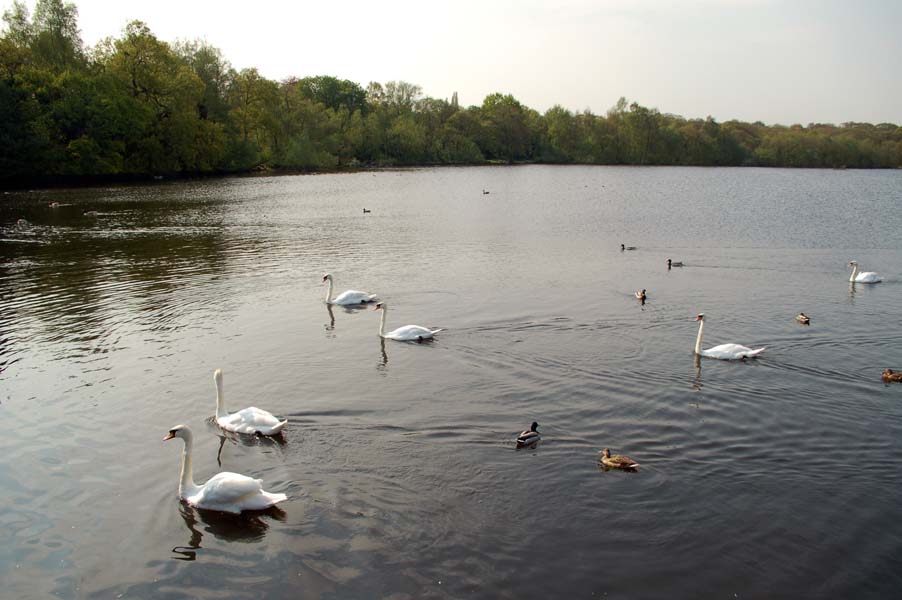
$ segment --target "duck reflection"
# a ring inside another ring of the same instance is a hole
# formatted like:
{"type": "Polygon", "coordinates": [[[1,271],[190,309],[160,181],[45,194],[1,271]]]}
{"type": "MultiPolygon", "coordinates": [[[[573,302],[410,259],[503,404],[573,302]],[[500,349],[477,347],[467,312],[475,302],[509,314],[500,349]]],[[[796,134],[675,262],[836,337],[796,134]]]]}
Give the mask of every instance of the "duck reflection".
{"type": "Polygon", "coordinates": [[[182,502],[179,507],[180,514],[190,533],[190,537],[186,545],[173,547],[172,552],[178,556],[172,556],[174,560],[191,561],[196,560],[198,550],[202,548],[201,543],[204,533],[211,534],[217,539],[233,542],[253,543],[263,540],[269,527],[266,517],[283,522],[286,518],[286,512],[275,506],[263,511],[246,511],[240,514],[234,514],[196,508],[182,502]]]}

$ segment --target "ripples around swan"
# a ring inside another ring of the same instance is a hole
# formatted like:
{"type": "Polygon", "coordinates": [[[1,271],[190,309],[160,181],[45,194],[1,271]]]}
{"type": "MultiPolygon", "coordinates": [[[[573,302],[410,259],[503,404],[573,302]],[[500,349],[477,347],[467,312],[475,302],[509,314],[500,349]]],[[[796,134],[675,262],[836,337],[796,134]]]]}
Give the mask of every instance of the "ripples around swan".
{"type": "Polygon", "coordinates": [[[302,177],[251,178],[7,194],[0,206],[0,412],[7,424],[0,468],[1,575],[11,597],[272,597],[512,598],[526,595],[639,597],[890,597],[900,588],[902,388],[880,382],[883,367],[901,368],[899,204],[902,179],[897,172],[528,167],[419,170],[302,177]],[[197,431],[194,471],[199,482],[224,469],[253,475],[290,499],[273,511],[235,516],[196,510],[176,500],[180,451],[159,442],[165,431],[182,421],[197,431]],[[379,312],[323,306],[322,275],[328,271],[345,288],[368,290],[391,302],[391,324],[420,323],[445,329],[426,345],[379,340],[379,312]],[[228,372],[227,406],[260,406],[290,420],[280,440],[222,434],[212,423],[215,367],[228,372]],[[769,349],[757,360],[728,362],[693,357],[697,312],[706,313],[705,346],[731,342],[769,349]],[[596,458],[604,446],[642,463],[636,474],[601,469],[596,458]],[[852,259],[885,277],[879,286],[849,286],[846,263],[852,259]],[[517,451],[514,436],[536,420],[543,437],[537,446],[517,451]],[[842,225],[851,206],[867,237],[842,225]],[[800,310],[813,318],[810,327],[793,321],[800,310]],[[631,294],[644,287],[650,296],[643,306],[631,294]],[[667,271],[668,255],[686,266],[667,271]]]}

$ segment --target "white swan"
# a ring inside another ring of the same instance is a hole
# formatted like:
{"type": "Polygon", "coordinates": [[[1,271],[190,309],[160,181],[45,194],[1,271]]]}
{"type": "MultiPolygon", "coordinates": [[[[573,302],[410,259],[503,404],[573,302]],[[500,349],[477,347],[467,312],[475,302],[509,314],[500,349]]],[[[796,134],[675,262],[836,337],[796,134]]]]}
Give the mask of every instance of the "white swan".
{"type": "Polygon", "coordinates": [[[433,330],[416,325],[407,325],[396,329],[388,333],[384,332],[387,309],[387,304],[384,302],[378,302],[373,310],[382,310],[379,333],[380,337],[388,339],[403,341],[420,341],[431,338],[443,329],[437,329],[433,330]]]}
{"type": "Polygon", "coordinates": [[[350,290],[344,292],[334,299],[332,298],[333,288],[332,274],[325,274],[323,277],[323,282],[328,281],[328,287],[325,302],[329,304],[346,306],[363,304],[372,302],[376,300],[377,296],[373,294],[369,294],[365,292],[350,290]]]}
{"type": "Polygon", "coordinates": [[[882,281],[882,278],[875,272],[866,272],[858,273],[858,265],[857,261],[850,261],[849,266],[853,268],[849,281],[855,283],[877,283],[882,281]]]}
{"type": "Polygon", "coordinates": [[[217,389],[216,410],[216,422],[222,429],[238,433],[249,434],[278,435],[287,423],[287,419],[281,421],[269,412],[255,407],[248,407],[234,413],[230,414],[225,410],[222,375],[221,369],[216,369],[214,373],[214,380],[217,389]]]}
{"type": "Polygon", "coordinates": [[[268,508],[288,498],[285,494],[265,492],[262,488],[262,480],[231,472],[220,472],[201,485],[195,484],[193,480],[192,461],[193,437],[190,429],[184,425],[178,425],[169,430],[163,441],[178,437],[183,439],[185,444],[182,459],[180,479],[178,492],[179,498],[198,508],[222,511],[237,514],[244,510],[260,510],[268,508]]]}
{"type": "Polygon", "coordinates": [[[767,348],[752,349],[741,345],[729,343],[716,346],[705,350],[701,350],[702,339],[704,323],[704,313],[699,313],[695,320],[700,322],[695,348],[695,354],[706,357],[727,360],[731,360],[755,357],[763,352],[767,348]]]}

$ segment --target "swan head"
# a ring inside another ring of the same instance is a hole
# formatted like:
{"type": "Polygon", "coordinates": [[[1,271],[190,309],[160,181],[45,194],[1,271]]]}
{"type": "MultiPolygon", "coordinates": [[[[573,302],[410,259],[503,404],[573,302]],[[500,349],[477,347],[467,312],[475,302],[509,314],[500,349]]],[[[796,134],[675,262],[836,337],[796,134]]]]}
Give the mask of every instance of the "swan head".
{"type": "Polygon", "coordinates": [[[332,275],[327,273],[327,274],[324,275],[322,279],[322,282],[331,281],[332,279],[332,275]]]}
{"type": "Polygon", "coordinates": [[[702,313],[700,313],[696,316],[695,321],[704,321],[704,314],[702,313]]]}
{"type": "Polygon", "coordinates": [[[191,430],[185,425],[181,424],[175,426],[169,430],[168,434],[162,439],[165,441],[178,437],[183,439],[187,441],[191,439],[191,430]]]}
{"type": "Polygon", "coordinates": [[[222,383],[222,370],[218,368],[214,371],[213,377],[214,381],[217,385],[222,383]]]}
{"type": "Polygon", "coordinates": [[[857,261],[851,260],[853,261],[849,261],[848,266],[853,267],[858,265],[857,261]]]}
{"type": "Polygon", "coordinates": [[[379,302],[374,305],[373,311],[374,310],[386,309],[386,303],[384,302],[379,302]]]}

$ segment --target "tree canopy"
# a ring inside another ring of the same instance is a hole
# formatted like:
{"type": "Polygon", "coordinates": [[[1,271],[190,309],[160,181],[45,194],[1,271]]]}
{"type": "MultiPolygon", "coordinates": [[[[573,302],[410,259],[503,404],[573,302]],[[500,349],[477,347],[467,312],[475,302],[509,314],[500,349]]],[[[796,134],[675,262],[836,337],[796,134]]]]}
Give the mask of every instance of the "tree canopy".
{"type": "Polygon", "coordinates": [[[86,49],[80,37],[75,5],[60,0],[37,0],[33,14],[18,0],[3,16],[4,27],[0,40],[0,182],[79,177],[240,172],[262,168],[312,170],[367,166],[536,162],[546,163],[881,168],[902,167],[902,127],[887,123],[780,125],[683,118],[621,98],[604,116],[554,106],[541,115],[509,94],[491,93],[478,105],[461,108],[455,92],[450,101],[423,96],[421,87],[404,81],[357,83],[324,74],[270,81],[254,69],[235,70],[219,50],[202,41],[164,42],[139,20],[127,24],[119,36],[86,49]]]}

